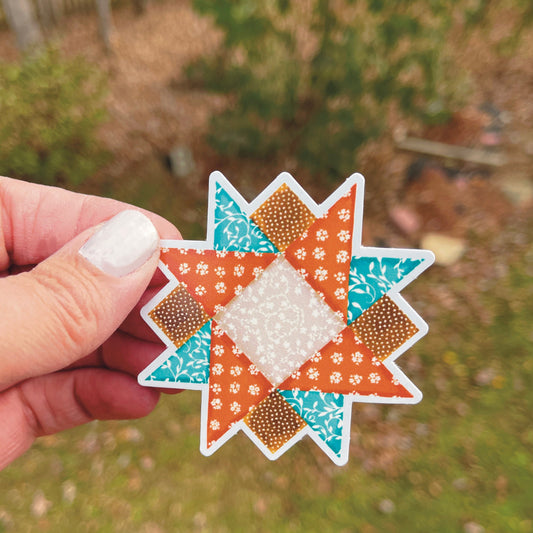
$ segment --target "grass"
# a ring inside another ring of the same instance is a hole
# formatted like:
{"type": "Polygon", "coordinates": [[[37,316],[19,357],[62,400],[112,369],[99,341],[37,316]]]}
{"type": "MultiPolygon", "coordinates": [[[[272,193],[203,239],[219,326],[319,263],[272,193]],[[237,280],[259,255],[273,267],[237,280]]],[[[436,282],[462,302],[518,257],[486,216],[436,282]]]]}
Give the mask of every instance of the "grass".
{"type": "Polygon", "coordinates": [[[505,276],[490,283],[478,297],[478,305],[487,310],[483,323],[461,296],[468,286],[462,279],[442,281],[445,271],[435,267],[406,292],[414,306],[423,303],[431,320],[430,334],[400,360],[407,373],[424,390],[425,398],[418,406],[353,406],[351,458],[346,467],[335,467],[309,439],[294,447],[277,462],[269,462],[241,433],[211,457],[205,458],[199,452],[200,393],[191,391],[163,399],[153,415],[139,421],[97,423],[40,440],[31,451],[0,474],[0,531],[56,531],[74,523],[78,531],[97,532],[233,531],[260,532],[338,531],[343,532],[533,532],[533,430],[531,426],[533,366],[532,344],[533,253],[523,253],[505,276]],[[443,310],[439,301],[429,303],[427,294],[444,283],[461,304],[458,310],[443,310]]]}

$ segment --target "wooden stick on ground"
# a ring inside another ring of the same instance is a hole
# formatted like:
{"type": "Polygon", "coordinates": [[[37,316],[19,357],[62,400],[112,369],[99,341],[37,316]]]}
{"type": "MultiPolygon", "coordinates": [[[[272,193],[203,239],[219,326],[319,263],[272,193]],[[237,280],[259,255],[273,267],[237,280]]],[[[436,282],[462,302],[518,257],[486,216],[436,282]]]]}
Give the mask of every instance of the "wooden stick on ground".
{"type": "Polygon", "coordinates": [[[459,160],[486,166],[502,166],[507,163],[507,159],[505,155],[491,152],[481,149],[476,149],[453,145],[410,137],[406,138],[397,142],[397,147],[402,150],[410,151],[449,159],[459,160]]]}

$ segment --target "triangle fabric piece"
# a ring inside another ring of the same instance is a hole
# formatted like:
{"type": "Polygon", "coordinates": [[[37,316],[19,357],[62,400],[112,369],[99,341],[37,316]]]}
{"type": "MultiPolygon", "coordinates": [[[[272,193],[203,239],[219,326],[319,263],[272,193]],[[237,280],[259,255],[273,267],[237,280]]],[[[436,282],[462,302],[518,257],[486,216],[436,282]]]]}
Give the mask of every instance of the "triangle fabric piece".
{"type": "Polygon", "coordinates": [[[339,394],[331,394],[315,391],[307,391],[279,390],[281,395],[320,438],[338,456],[340,456],[342,441],[344,414],[344,397],[339,394]]]}
{"type": "Polygon", "coordinates": [[[325,215],[317,219],[300,238],[293,242],[285,251],[285,257],[316,291],[321,295],[334,311],[340,311],[346,321],[347,317],[349,278],[349,270],[352,245],[352,235],[354,220],[354,209],[356,189],[355,183],[347,194],[342,197],[329,209],[325,215]]]}
{"type": "Polygon", "coordinates": [[[245,214],[237,203],[221,185],[217,182],[215,192],[214,233],[214,249],[219,250],[249,252],[276,253],[278,250],[255,223],[245,214]]]}
{"type": "Polygon", "coordinates": [[[220,438],[237,422],[247,415],[251,410],[268,396],[274,387],[249,359],[241,352],[230,338],[214,321],[211,345],[210,370],[207,421],[207,446],[209,447],[220,438]]]}
{"type": "Polygon", "coordinates": [[[414,269],[425,260],[420,258],[415,259],[409,258],[377,257],[354,256],[351,260],[350,270],[348,304],[348,325],[357,319],[365,310],[369,308],[393,287],[414,270],[414,269]]]}
{"type": "Polygon", "coordinates": [[[159,382],[194,383],[207,383],[209,375],[209,367],[211,336],[211,321],[209,321],[194,335],[184,344],[171,355],[146,377],[146,381],[159,382]]]}
{"type": "Polygon", "coordinates": [[[263,254],[195,249],[170,248],[162,250],[160,259],[176,277],[179,281],[185,284],[192,295],[202,306],[208,315],[212,317],[226,305],[252,281],[262,273],[264,269],[274,261],[278,255],[273,253],[263,254]]]}
{"type": "Polygon", "coordinates": [[[399,397],[412,399],[412,395],[381,362],[377,356],[358,339],[350,327],[346,327],[339,335],[318,352],[313,355],[304,365],[281,385],[280,389],[287,390],[291,389],[316,390],[327,393],[334,393],[385,398],[399,397]]]}
{"type": "Polygon", "coordinates": [[[274,391],[247,415],[244,420],[247,425],[259,439],[269,450],[273,454],[307,425],[303,420],[296,412],[284,399],[278,391],[274,391]]]}
{"type": "Polygon", "coordinates": [[[282,251],[286,249],[288,245],[301,235],[312,223],[316,218],[309,209],[285,182],[270,196],[261,204],[257,210],[250,216],[275,245],[278,250],[282,251]]]}

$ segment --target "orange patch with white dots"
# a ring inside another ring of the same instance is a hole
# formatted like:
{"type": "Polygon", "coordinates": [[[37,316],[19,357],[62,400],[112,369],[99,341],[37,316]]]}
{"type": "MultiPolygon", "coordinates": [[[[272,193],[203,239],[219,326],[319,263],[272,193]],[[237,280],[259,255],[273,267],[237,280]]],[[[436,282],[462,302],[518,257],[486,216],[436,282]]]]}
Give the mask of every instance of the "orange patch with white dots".
{"type": "Polygon", "coordinates": [[[198,302],[191,296],[184,285],[179,285],[152,310],[148,313],[150,317],[169,339],[178,347],[184,343],[208,321],[209,317],[198,302]]]}
{"type": "Polygon", "coordinates": [[[271,452],[274,453],[306,426],[305,422],[285,400],[278,391],[274,391],[246,416],[244,420],[247,425],[271,452]]]}
{"type": "Polygon", "coordinates": [[[251,215],[251,218],[259,227],[277,248],[278,250],[283,251],[311,225],[316,218],[310,210],[285,183],[279,188],[251,215]]]}
{"type": "Polygon", "coordinates": [[[379,359],[383,360],[389,356],[420,330],[417,327],[389,296],[383,296],[350,325],[359,339],[370,348],[379,359]]]}

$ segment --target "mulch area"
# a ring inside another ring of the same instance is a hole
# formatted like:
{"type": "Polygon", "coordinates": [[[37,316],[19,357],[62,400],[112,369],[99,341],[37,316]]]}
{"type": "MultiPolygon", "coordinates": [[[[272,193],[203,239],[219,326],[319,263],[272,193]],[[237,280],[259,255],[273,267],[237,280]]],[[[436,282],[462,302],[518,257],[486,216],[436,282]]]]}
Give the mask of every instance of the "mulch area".
{"type": "MultiPolygon", "coordinates": [[[[147,160],[160,157],[174,146],[185,145],[191,149],[197,164],[196,181],[202,184],[202,195],[209,171],[219,168],[230,178],[238,182],[246,196],[253,196],[281,170],[288,170],[304,183],[319,202],[329,193],[328,187],[317,183],[291,159],[259,165],[252,161],[227,160],[213,153],[203,140],[210,116],[228,104],[225,97],[183,88],[183,69],[193,59],[216,50],[221,41],[221,35],[209,20],[196,14],[187,0],[152,2],[141,17],[126,5],[114,11],[113,54],[106,55],[98,39],[96,14],[70,15],[61,29],[60,47],[68,54],[80,54],[104,69],[109,75],[109,91],[106,102],[110,117],[100,132],[101,138],[114,157],[106,167],[85,189],[95,193],[103,182],[126,180],[132,169],[143,166],[147,160]]],[[[494,184],[497,178],[519,174],[531,178],[531,161],[533,157],[533,101],[530,96],[533,79],[533,63],[529,59],[533,44],[533,31],[525,31],[521,43],[510,54],[496,54],[497,45],[513,30],[513,12],[494,6],[487,27],[475,32],[452,51],[460,67],[468,73],[472,86],[468,106],[456,113],[449,125],[412,131],[415,135],[443,142],[474,147],[479,146],[489,119],[478,107],[487,102],[506,114],[507,119],[498,148],[506,152],[510,162],[505,167],[487,172],[464,165],[455,167],[455,176],[452,180],[441,162],[433,162],[414,180],[407,180],[407,170],[416,158],[413,154],[399,153],[394,146],[394,133],[398,128],[411,129],[411,124],[398,120],[388,136],[368,145],[360,154],[360,169],[367,178],[366,212],[364,242],[368,244],[413,245],[420,235],[407,235],[391,223],[389,213],[399,204],[413,210],[427,230],[443,232],[451,236],[466,237],[472,233],[486,235],[499,233],[517,211],[494,184]]],[[[0,59],[14,60],[18,57],[10,33],[0,31],[0,59]]]]}

